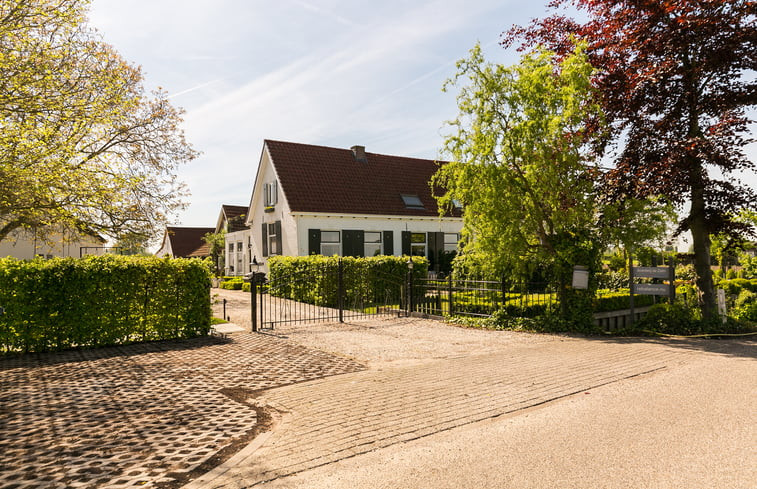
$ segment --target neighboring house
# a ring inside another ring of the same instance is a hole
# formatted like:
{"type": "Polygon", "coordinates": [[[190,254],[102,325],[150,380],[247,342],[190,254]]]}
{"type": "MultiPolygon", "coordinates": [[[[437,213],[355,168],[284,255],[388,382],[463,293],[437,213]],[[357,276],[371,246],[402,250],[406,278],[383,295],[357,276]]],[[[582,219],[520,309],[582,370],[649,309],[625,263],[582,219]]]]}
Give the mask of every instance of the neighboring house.
{"type": "Polygon", "coordinates": [[[206,234],[215,232],[213,227],[187,227],[167,226],[160,249],[156,253],[157,257],[168,256],[175,258],[202,258],[210,256],[208,244],[202,239],[206,234]]]}
{"type": "Polygon", "coordinates": [[[222,231],[226,231],[225,240],[226,244],[225,249],[224,269],[226,275],[232,275],[243,274],[250,271],[249,264],[253,258],[251,246],[250,227],[246,224],[248,207],[243,206],[223,205],[216,225],[215,232],[218,233],[222,231]]]}
{"type": "Polygon", "coordinates": [[[19,229],[14,231],[0,243],[0,258],[9,256],[21,259],[32,259],[36,257],[50,258],[57,257],[77,257],[87,254],[87,250],[101,249],[107,241],[99,236],[85,235],[68,231],[44,233],[44,239],[42,233],[37,233],[31,230],[19,229]],[[84,247],[85,252],[81,253],[84,247]]]}
{"type": "MultiPolygon", "coordinates": [[[[260,264],[273,255],[303,256],[313,254],[348,256],[407,255],[425,256],[431,261],[431,269],[437,269],[443,252],[453,252],[457,246],[462,225],[461,210],[455,207],[446,217],[440,217],[436,200],[432,194],[430,182],[440,163],[430,160],[369,153],[361,145],[347,149],[265,140],[247,215],[248,234],[234,238],[236,243],[248,243],[249,254],[260,264]]],[[[235,267],[234,274],[244,274],[254,268],[246,261],[244,271],[235,267]]],[[[227,237],[226,249],[229,254],[232,241],[227,237]]]]}

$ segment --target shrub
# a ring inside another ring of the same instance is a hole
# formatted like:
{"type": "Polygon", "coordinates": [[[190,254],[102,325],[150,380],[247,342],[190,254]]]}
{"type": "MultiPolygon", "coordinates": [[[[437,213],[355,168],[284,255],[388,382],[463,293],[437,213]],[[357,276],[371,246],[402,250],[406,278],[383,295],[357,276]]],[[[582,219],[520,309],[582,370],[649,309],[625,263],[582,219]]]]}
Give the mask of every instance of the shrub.
{"type": "Polygon", "coordinates": [[[691,309],[681,304],[658,304],[652,306],[644,317],[637,325],[637,329],[658,333],[678,335],[689,335],[699,333],[699,324],[696,322],[691,309]]]}
{"type": "Polygon", "coordinates": [[[238,280],[234,280],[224,281],[220,283],[220,288],[228,290],[242,290],[243,288],[244,281],[241,279],[238,280]]]}
{"type": "MultiPolygon", "coordinates": [[[[403,300],[401,289],[407,278],[409,257],[381,256],[363,258],[311,255],[312,256],[292,257],[278,256],[269,258],[268,290],[270,294],[320,306],[336,307],[338,303],[337,292],[338,270],[340,259],[342,264],[342,275],[345,306],[351,306],[378,301],[385,304],[398,303],[403,300]]],[[[421,257],[413,257],[413,278],[418,279],[426,278],[428,271],[428,261],[421,257]]],[[[424,293],[419,287],[418,294],[424,293]]]]}
{"type": "Polygon", "coordinates": [[[0,315],[0,350],[31,352],[57,350],[74,347],[96,347],[142,341],[190,337],[207,334],[210,326],[210,269],[207,261],[107,255],[78,259],[68,258],[45,260],[22,261],[10,258],[0,259],[0,304],[6,311],[0,315]]]}

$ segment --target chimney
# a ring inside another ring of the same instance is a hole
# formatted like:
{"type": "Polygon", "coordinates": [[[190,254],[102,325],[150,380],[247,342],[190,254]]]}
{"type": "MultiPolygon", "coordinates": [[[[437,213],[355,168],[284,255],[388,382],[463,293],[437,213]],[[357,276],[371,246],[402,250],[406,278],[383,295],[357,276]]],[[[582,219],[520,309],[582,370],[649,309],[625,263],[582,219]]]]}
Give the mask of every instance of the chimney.
{"type": "Polygon", "coordinates": [[[367,157],[365,151],[365,147],[356,145],[350,148],[356,161],[360,162],[367,163],[367,157]]]}

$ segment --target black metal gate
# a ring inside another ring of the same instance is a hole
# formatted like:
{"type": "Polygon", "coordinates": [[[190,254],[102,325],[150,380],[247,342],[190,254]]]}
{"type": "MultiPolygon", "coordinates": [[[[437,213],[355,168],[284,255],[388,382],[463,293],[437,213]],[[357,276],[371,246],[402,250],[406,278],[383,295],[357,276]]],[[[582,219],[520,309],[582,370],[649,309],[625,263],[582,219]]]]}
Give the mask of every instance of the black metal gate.
{"type": "Polygon", "coordinates": [[[312,269],[293,272],[287,276],[269,280],[261,273],[252,276],[252,330],[273,329],[278,325],[297,323],[341,322],[381,315],[406,315],[407,293],[406,278],[384,274],[368,269],[352,268],[345,270],[340,259],[336,264],[325,264],[314,272],[312,269]]]}

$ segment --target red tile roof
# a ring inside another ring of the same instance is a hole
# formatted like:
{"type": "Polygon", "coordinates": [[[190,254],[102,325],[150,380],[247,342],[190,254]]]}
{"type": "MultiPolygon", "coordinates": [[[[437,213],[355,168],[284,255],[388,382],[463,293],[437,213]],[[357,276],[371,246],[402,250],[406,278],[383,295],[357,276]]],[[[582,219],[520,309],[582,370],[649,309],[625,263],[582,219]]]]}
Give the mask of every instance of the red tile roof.
{"type": "Polygon", "coordinates": [[[246,217],[248,210],[248,206],[222,205],[222,209],[228,225],[228,232],[235,232],[249,229],[249,227],[245,225],[246,217]]]}
{"type": "Polygon", "coordinates": [[[206,257],[210,255],[208,244],[202,239],[205,234],[214,232],[215,228],[195,227],[176,227],[168,226],[166,229],[167,236],[171,244],[171,249],[174,257],[206,257]]]}
{"type": "Polygon", "coordinates": [[[352,150],[287,142],[266,140],[267,147],[283,191],[291,210],[295,212],[314,212],[336,214],[404,215],[409,216],[438,216],[438,208],[430,187],[430,179],[441,163],[431,160],[386,155],[366,152],[366,161],[357,161],[352,150]],[[407,207],[402,199],[402,195],[417,195],[423,204],[423,209],[407,207]]]}

